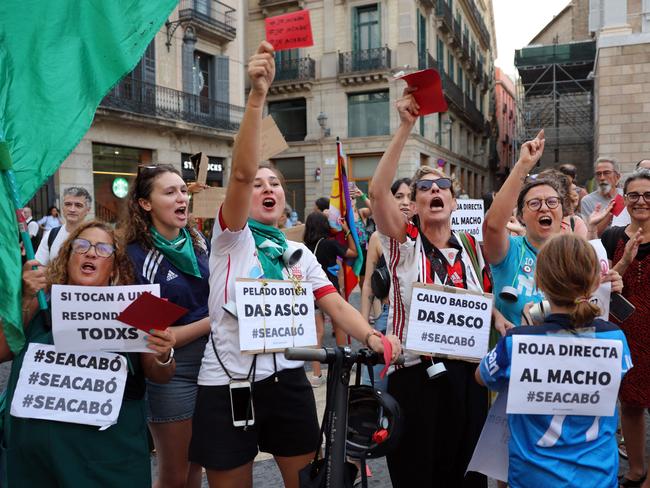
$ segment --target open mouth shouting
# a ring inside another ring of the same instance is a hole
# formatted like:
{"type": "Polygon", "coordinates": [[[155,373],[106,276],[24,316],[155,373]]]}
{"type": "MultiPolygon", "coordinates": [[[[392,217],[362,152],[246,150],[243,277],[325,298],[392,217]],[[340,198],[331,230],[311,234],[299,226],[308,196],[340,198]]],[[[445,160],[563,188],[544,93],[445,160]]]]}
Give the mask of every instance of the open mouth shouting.
{"type": "Polygon", "coordinates": [[[442,209],[444,208],[444,204],[443,200],[439,197],[433,197],[430,202],[430,209],[434,210],[438,209],[442,209]]]}
{"type": "Polygon", "coordinates": [[[552,227],[553,221],[552,217],[547,215],[542,215],[544,216],[539,217],[538,222],[541,228],[545,229],[549,229],[552,227]]]}
{"type": "Polygon", "coordinates": [[[273,209],[276,205],[276,200],[272,198],[268,197],[267,197],[263,199],[262,204],[264,208],[269,210],[273,209]]]}
{"type": "Polygon", "coordinates": [[[187,206],[183,205],[184,206],[179,206],[174,212],[176,216],[182,219],[185,219],[187,216],[187,206]]]}
{"type": "Polygon", "coordinates": [[[96,264],[91,261],[87,261],[82,262],[81,267],[82,274],[89,275],[94,273],[97,269],[96,264]]]}

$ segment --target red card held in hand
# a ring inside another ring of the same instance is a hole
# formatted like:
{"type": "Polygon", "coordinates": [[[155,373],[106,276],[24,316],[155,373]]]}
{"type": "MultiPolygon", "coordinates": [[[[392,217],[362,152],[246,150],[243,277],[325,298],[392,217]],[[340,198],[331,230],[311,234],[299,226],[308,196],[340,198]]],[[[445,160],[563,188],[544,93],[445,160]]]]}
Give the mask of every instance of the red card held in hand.
{"type": "Polygon", "coordinates": [[[448,109],[447,103],[444,97],[440,75],[436,70],[430,68],[411,73],[398,78],[405,80],[410,87],[418,88],[413,95],[420,108],[420,116],[447,111],[448,109]]]}
{"type": "Polygon", "coordinates": [[[177,320],[189,311],[185,308],[172,303],[162,298],[157,297],[148,292],[143,293],[118,315],[117,320],[147,332],[152,329],[163,330],[177,321],[177,320]]]}
{"type": "Polygon", "coordinates": [[[614,199],[614,205],[611,211],[611,213],[615,216],[617,216],[624,210],[625,206],[624,198],[619,194],[618,193],[614,199]]]}
{"type": "Polygon", "coordinates": [[[301,10],[265,19],[266,39],[273,47],[277,51],[303,47],[308,47],[314,45],[311,26],[309,10],[301,10]]]}

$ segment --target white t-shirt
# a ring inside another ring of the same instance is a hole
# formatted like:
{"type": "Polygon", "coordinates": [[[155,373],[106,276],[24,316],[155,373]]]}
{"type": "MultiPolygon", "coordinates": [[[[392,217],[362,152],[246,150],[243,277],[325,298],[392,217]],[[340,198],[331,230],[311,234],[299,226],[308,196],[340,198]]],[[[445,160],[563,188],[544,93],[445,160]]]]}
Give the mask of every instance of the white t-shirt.
{"type": "Polygon", "coordinates": [[[60,229],[53,242],[51,248],[49,248],[48,243],[50,233],[52,230],[45,232],[39,245],[38,249],[35,254],[35,259],[43,265],[47,265],[57,256],[61,246],[65,241],[69,235],[65,225],[64,225],[59,228],[60,229]]]}
{"type": "MultiPolygon", "coordinates": [[[[236,278],[258,278],[261,273],[261,266],[258,259],[253,234],[247,225],[239,232],[232,232],[224,227],[219,213],[219,219],[215,223],[211,245],[210,266],[210,287],[209,304],[211,328],[211,336],[220,358],[231,376],[238,379],[247,378],[254,355],[240,353],[238,324],[237,320],[221,308],[226,302],[234,301],[236,278]]],[[[301,243],[289,241],[293,246],[300,247],[303,252],[301,260],[289,270],[294,278],[311,282],[315,300],[336,291],[312,253],[301,243]]],[[[212,341],[208,340],[198,378],[198,385],[217,386],[228,384],[230,379],[223,370],[215,355],[212,341]]],[[[275,372],[272,352],[271,354],[258,354],[255,373],[255,382],[267,378],[275,372]]],[[[282,353],[276,353],[277,371],[301,367],[304,362],[287,360],[282,353]]],[[[284,273],[285,279],[289,279],[289,273],[285,267],[284,273]]]]}
{"type": "Polygon", "coordinates": [[[38,233],[40,227],[38,223],[31,218],[27,221],[27,229],[30,236],[31,237],[35,237],[38,233]]]}

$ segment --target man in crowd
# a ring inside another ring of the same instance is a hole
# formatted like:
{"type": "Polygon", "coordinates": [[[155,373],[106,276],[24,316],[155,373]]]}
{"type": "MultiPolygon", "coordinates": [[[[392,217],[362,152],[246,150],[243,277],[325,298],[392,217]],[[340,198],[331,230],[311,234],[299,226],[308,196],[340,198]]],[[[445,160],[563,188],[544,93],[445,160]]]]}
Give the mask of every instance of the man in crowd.
{"type": "MultiPolygon", "coordinates": [[[[598,185],[598,189],[584,197],[580,204],[582,218],[587,223],[592,212],[596,209],[596,205],[600,205],[601,209],[606,207],[617,195],[622,195],[622,190],[617,187],[619,181],[621,176],[619,167],[617,162],[614,158],[608,157],[602,157],[596,160],[595,169],[595,175],[598,185]]],[[[617,217],[612,214],[599,225],[597,229],[598,237],[607,228],[612,225],[623,226],[630,224],[629,213],[624,209],[617,217]]]]}
{"type": "Polygon", "coordinates": [[[650,169],[650,159],[643,159],[637,163],[636,167],[637,171],[639,169],[650,169]]]}
{"type": "Polygon", "coordinates": [[[62,213],[66,223],[60,227],[55,228],[44,234],[37,251],[35,255],[35,259],[45,266],[58,255],[59,249],[70,233],[78,227],[84,220],[90,209],[92,198],[86,189],[79,187],[69,187],[64,191],[63,198],[63,206],[62,213]]]}

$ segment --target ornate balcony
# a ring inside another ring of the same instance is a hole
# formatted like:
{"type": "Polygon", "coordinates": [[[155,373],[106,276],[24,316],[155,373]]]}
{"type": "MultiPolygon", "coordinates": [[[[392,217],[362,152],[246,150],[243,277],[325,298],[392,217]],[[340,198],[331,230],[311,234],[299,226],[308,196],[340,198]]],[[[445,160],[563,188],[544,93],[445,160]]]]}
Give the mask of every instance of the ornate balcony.
{"type": "Polygon", "coordinates": [[[474,0],[467,0],[466,4],[468,8],[469,15],[478,27],[479,37],[483,40],[486,47],[490,47],[490,34],[480,13],[476,7],[474,0]]]}
{"type": "Polygon", "coordinates": [[[233,41],[236,36],[236,24],[235,9],[217,0],[180,0],[179,7],[179,14],[178,23],[191,26],[195,31],[197,35],[206,39],[218,42],[226,42],[233,41]]]}
{"type": "Polygon", "coordinates": [[[454,29],[453,24],[453,18],[451,9],[446,1],[447,0],[436,0],[435,17],[436,24],[439,30],[445,33],[452,34],[454,29]]]}
{"type": "Polygon", "coordinates": [[[309,57],[285,60],[276,63],[276,73],[273,85],[269,91],[273,94],[297,92],[298,91],[309,91],[315,78],[315,60],[309,57]]]}
{"type": "Polygon", "coordinates": [[[243,114],[244,108],[172,89],[144,82],[130,78],[125,78],[109,92],[99,105],[103,108],[112,109],[136,115],[141,115],[174,121],[182,121],[225,131],[234,132],[238,130],[243,114]]]}
{"type": "Polygon", "coordinates": [[[376,48],[346,52],[339,52],[338,76],[340,81],[344,84],[350,84],[365,83],[371,81],[376,81],[387,80],[391,66],[391,50],[387,47],[376,48]]]}

